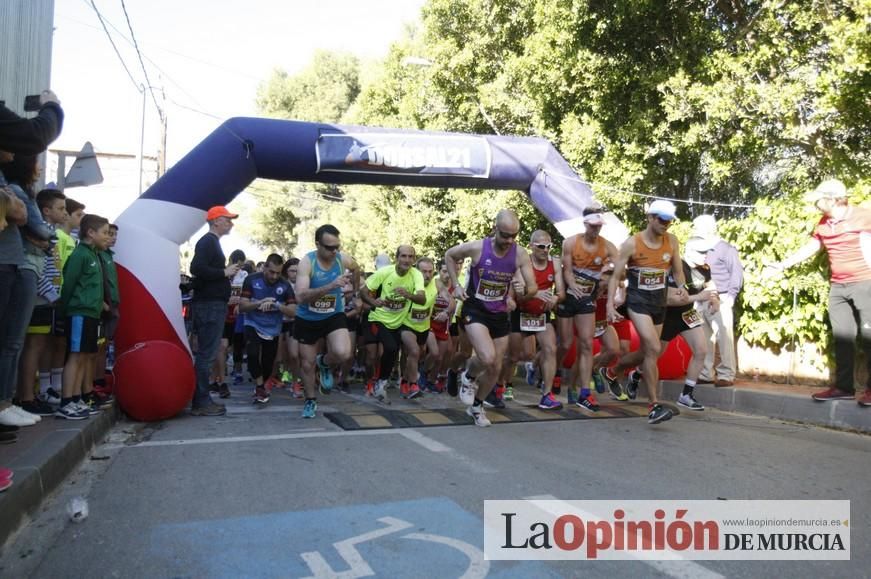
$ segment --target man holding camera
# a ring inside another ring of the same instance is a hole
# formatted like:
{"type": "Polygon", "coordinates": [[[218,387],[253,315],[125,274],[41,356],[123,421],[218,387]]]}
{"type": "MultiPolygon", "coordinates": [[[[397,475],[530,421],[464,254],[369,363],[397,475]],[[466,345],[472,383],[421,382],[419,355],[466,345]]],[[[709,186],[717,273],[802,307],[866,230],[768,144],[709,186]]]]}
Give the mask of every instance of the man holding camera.
{"type": "Polygon", "coordinates": [[[246,277],[242,289],[239,311],[244,314],[244,334],[246,345],[249,371],[255,383],[254,404],[266,404],[271,396],[264,386],[264,382],[272,370],[277,353],[282,324],[283,316],[296,317],[296,305],[292,301],[293,291],[289,282],[281,278],[282,267],[284,262],[282,256],[273,253],[268,256],[262,272],[255,273],[246,277]]]}

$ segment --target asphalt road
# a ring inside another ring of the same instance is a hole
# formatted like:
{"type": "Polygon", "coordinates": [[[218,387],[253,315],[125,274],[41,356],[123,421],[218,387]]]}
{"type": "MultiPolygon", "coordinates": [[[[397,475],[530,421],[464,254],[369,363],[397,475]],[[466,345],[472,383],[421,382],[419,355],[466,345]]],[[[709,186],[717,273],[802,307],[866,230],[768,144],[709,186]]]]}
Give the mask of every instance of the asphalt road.
{"type": "MultiPolygon", "coordinates": [[[[871,437],[712,411],[684,414],[654,428],[641,417],[499,424],[487,429],[466,425],[419,428],[344,431],[323,417],[324,410],[355,412],[378,406],[359,394],[321,397],[318,419],[302,420],[300,403],[279,390],[268,407],[253,407],[243,389],[236,389],[225,418],[183,417],[143,428],[124,421],[5,549],[0,562],[0,577],[436,577],[870,577],[871,559],[865,547],[871,520],[871,437]],[[851,499],[852,561],[518,561],[483,560],[483,500],[532,497],[572,500],[619,499],[851,499]],[[88,499],[89,517],[80,524],[69,522],[65,508],[75,495],[88,499]]],[[[419,402],[395,401],[391,409],[458,407],[445,397],[432,396],[419,402]]],[[[533,402],[530,391],[519,402],[533,402]]]]}

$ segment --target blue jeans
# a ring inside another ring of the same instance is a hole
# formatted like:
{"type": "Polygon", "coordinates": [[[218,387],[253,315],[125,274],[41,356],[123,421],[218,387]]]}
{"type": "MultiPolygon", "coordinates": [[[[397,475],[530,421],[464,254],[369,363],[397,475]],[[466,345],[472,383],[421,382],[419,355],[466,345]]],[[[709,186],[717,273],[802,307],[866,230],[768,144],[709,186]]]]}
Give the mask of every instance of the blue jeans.
{"type": "Polygon", "coordinates": [[[195,357],[196,387],[191,406],[195,408],[207,406],[212,402],[209,393],[209,380],[212,366],[216,356],[223,333],[224,325],[227,313],[227,302],[219,301],[192,301],[193,333],[197,335],[197,351],[195,357]]]}
{"type": "Polygon", "coordinates": [[[37,295],[37,276],[34,271],[18,269],[14,274],[3,273],[3,290],[0,299],[6,300],[6,304],[0,304],[0,350],[0,401],[10,400],[16,392],[18,363],[23,346],[27,328],[30,322],[37,295]]]}

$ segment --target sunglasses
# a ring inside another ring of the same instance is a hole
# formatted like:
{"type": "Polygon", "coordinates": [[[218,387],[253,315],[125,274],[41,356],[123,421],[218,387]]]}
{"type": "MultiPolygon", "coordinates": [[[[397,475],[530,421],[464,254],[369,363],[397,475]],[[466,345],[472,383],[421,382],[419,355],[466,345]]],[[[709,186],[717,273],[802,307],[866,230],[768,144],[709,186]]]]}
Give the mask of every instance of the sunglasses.
{"type": "Polygon", "coordinates": [[[321,247],[327,251],[332,252],[338,251],[340,249],[340,245],[339,244],[335,245],[329,245],[321,243],[320,242],[320,247],[321,247]]]}
{"type": "Polygon", "coordinates": [[[655,215],[656,220],[661,224],[665,226],[670,226],[673,222],[673,220],[665,219],[657,215],[655,215]]]}
{"type": "Polygon", "coordinates": [[[552,244],[551,243],[545,244],[544,244],[537,243],[533,244],[533,247],[544,250],[548,250],[548,251],[552,248],[552,244]]]}
{"type": "Polygon", "coordinates": [[[518,236],[519,232],[516,232],[512,234],[497,229],[497,234],[504,239],[514,239],[518,236]]]}

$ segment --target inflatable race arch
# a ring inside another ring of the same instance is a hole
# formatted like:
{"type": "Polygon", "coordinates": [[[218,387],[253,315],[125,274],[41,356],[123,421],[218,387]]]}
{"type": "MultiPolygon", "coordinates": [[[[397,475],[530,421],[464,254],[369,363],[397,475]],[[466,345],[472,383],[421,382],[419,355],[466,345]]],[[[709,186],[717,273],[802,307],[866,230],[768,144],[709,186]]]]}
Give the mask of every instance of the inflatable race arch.
{"type": "Polygon", "coordinates": [[[208,207],[227,204],[257,177],[285,181],[523,190],[534,205],[565,237],[582,231],[582,211],[592,201],[592,192],[548,141],[537,138],[458,134],[324,124],[254,118],[234,118],[226,121],[171,169],[120,215],[117,222],[122,232],[115,250],[122,298],[120,324],[115,338],[117,391],[120,404],[134,418],[151,421],[176,415],[191,400],[195,378],[180,305],[179,278],[179,247],[203,226],[208,207]]]}

